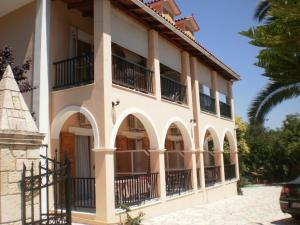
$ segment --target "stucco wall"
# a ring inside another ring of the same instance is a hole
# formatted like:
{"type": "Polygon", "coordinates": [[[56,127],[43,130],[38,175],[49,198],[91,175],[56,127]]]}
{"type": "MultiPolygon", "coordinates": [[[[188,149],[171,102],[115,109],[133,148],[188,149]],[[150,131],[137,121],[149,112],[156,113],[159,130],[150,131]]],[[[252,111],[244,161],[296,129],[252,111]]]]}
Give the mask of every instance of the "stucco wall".
{"type": "MultiPolygon", "coordinates": [[[[33,51],[34,47],[33,42],[34,37],[35,15],[35,2],[32,2],[4,16],[0,17],[0,49],[7,45],[13,49],[14,56],[16,65],[20,65],[26,61],[29,58],[33,59],[33,51]]],[[[32,96],[32,92],[27,93],[23,93],[26,102],[31,110],[32,96]]],[[[32,82],[32,72],[33,64],[29,72],[28,70],[27,76],[30,83],[32,82]]]]}

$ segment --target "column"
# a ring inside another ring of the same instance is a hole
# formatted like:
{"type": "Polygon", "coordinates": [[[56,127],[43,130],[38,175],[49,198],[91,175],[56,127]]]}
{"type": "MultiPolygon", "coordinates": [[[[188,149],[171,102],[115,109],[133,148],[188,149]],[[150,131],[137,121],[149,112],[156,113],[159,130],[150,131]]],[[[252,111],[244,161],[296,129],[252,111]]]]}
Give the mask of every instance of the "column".
{"type": "Polygon", "coordinates": [[[102,222],[113,222],[115,217],[115,210],[114,187],[114,149],[92,149],[95,153],[95,172],[96,194],[96,220],[102,222]]]}
{"type": "Polygon", "coordinates": [[[200,186],[202,190],[205,190],[205,172],[204,157],[204,151],[202,150],[200,150],[200,155],[199,153],[200,161],[200,186]]]}
{"type": "Polygon", "coordinates": [[[35,114],[36,121],[38,128],[41,133],[47,134],[45,138],[44,143],[48,144],[49,120],[49,82],[50,84],[49,75],[49,58],[50,24],[51,2],[50,0],[40,0],[36,2],[35,30],[34,37],[33,74],[33,86],[36,88],[33,90],[32,103],[32,109],[35,114]]]}
{"type": "Polygon", "coordinates": [[[197,183],[197,177],[196,160],[196,151],[194,150],[184,151],[185,158],[184,156],[185,164],[185,168],[187,169],[191,169],[191,179],[192,189],[195,191],[197,191],[198,188],[197,183]]]}
{"type": "Polygon", "coordinates": [[[165,171],[165,156],[164,158],[165,149],[161,150],[150,150],[150,158],[151,168],[151,172],[155,172],[159,173],[158,181],[158,185],[160,197],[161,201],[164,202],[166,201],[166,190],[165,171]]]}
{"type": "Polygon", "coordinates": [[[232,90],[232,86],[233,82],[230,80],[228,80],[227,83],[227,95],[226,102],[229,106],[230,104],[231,110],[231,112],[232,120],[236,120],[235,119],[234,104],[232,90]]]}
{"type": "Polygon", "coordinates": [[[152,72],[153,70],[153,85],[154,93],[157,99],[161,99],[161,93],[160,74],[160,67],[159,56],[158,37],[158,32],[154,30],[149,30],[148,33],[148,67],[152,72]]]}
{"type": "Polygon", "coordinates": [[[181,66],[182,70],[181,79],[182,84],[186,85],[186,104],[191,107],[192,107],[192,99],[191,82],[190,65],[190,59],[188,52],[184,51],[183,51],[181,55],[181,66]]]}
{"type": "Polygon", "coordinates": [[[111,0],[94,0],[94,71],[94,82],[95,87],[92,98],[94,98],[97,103],[94,109],[95,115],[100,133],[99,136],[100,146],[95,146],[95,171],[96,193],[96,220],[105,223],[110,223],[115,222],[115,207],[114,184],[114,149],[110,148],[110,135],[112,128],[112,108],[111,87],[112,83],[111,52],[111,0]]]}
{"type": "Polygon", "coordinates": [[[215,99],[216,109],[216,113],[219,118],[220,116],[220,108],[219,101],[218,86],[217,82],[218,76],[216,71],[212,71],[211,81],[212,83],[211,88],[212,86],[211,90],[211,94],[215,99]]]}
{"type": "Polygon", "coordinates": [[[218,167],[219,165],[220,167],[221,183],[225,183],[225,177],[224,166],[223,151],[217,150],[214,151],[215,159],[218,167]]]}

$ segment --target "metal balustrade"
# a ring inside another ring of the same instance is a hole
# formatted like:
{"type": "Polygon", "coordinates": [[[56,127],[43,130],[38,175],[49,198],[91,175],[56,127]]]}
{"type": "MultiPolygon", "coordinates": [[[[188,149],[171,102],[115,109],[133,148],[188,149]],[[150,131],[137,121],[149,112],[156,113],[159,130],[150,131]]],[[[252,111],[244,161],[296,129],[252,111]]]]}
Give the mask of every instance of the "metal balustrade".
{"type": "Polygon", "coordinates": [[[225,103],[221,101],[219,102],[220,108],[220,115],[223,117],[232,119],[230,118],[232,118],[231,107],[230,105],[225,103]]]}
{"type": "Polygon", "coordinates": [[[226,180],[231,180],[236,178],[236,168],[235,164],[227,164],[229,165],[224,165],[225,179],[226,180]]]}
{"type": "Polygon", "coordinates": [[[184,192],[188,191],[192,189],[191,178],[191,169],[186,169],[188,170],[178,170],[166,171],[165,175],[166,181],[166,192],[167,196],[178,194],[179,195],[183,192],[184,192]]]}
{"type": "Polygon", "coordinates": [[[77,178],[72,178],[72,207],[75,208],[89,208],[93,209],[96,207],[95,204],[95,178],[81,178],[75,177],[77,178]]]}
{"type": "Polygon", "coordinates": [[[220,171],[221,167],[219,166],[208,166],[206,167],[205,168],[205,183],[206,187],[211,186],[212,186],[217,183],[220,182],[221,182],[221,175],[220,171]]]}
{"type": "Polygon", "coordinates": [[[142,66],[138,64],[129,61],[124,58],[121,57],[113,54],[112,57],[112,79],[113,83],[122,86],[142,92],[149,93],[153,93],[153,72],[142,66]]]}
{"type": "Polygon", "coordinates": [[[76,86],[79,86],[91,83],[94,81],[94,60],[93,53],[88,53],[90,54],[85,54],[81,56],[71,58],[60,61],[54,63],[55,69],[55,80],[53,89],[61,89],[68,88],[76,86]]]}
{"type": "Polygon", "coordinates": [[[211,113],[216,114],[216,110],[215,99],[210,96],[206,95],[207,94],[200,93],[200,107],[202,111],[205,111],[211,113]]]}
{"type": "Polygon", "coordinates": [[[167,99],[167,100],[179,103],[186,103],[186,86],[180,83],[165,76],[161,75],[161,94],[162,98],[167,99]]]}
{"type": "Polygon", "coordinates": [[[201,187],[201,183],[200,172],[200,168],[197,168],[197,186],[199,190],[201,187]]]}
{"type": "Polygon", "coordinates": [[[140,174],[124,176],[116,176],[114,184],[115,184],[115,201],[116,209],[123,205],[130,206],[135,205],[139,205],[143,203],[148,200],[154,199],[159,197],[158,184],[158,179],[159,173],[146,173],[144,174],[140,174]]]}

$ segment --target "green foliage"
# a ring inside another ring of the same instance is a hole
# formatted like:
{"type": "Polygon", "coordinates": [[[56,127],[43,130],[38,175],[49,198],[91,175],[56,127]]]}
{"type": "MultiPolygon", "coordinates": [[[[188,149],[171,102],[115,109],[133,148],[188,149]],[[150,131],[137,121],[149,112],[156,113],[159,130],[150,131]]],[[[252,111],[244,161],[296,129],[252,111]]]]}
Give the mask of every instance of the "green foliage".
{"type": "Polygon", "coordinates": [[[142,222],[142,220],[145,214],[143,212],[139,212],[137,217],[132,217],[129,212],[131,211],[129,206],[123,204],[119,206],[121,207],[121,208],[125,210],[126,218],[124,223],[122,222],[121,221],[121,225],[140,225],[142,222]]]}
{"type": "Polygon", "coordinates": [[[257,96],[254,100],[249,110],[248,114],[251,122],[263,122],[266,115],[273,107],[288,99],[294,98],[300,95],[300,25],[300,1],[292,0],[265,0],[260,2],[255,13],[255,17],[260,21],[264,21],[264,23],[256,27],[251,28],[246,31],[241,32],[241,34],[251,39],[250,44],[258,47],[261,49],[257,57],[258,61],[254,64],[264,69],[265,73],[263,75],[269,78],[270,82],[257,96]]]}
{"type": "Polygon", "coordinates": [[[267,129],[260,124],[250,124],[247,129],[246,135],[246,139],[250,149],[251,149],[251,154],[247,154],[243,162],[249,173],[250,172],[254,172],[262,174],[262,179],[268,180],[270,182],[281,182],[290,180],[300,175],[300,116],[297,114],[287,116],[280,129],[274,130],[267,129]]]}

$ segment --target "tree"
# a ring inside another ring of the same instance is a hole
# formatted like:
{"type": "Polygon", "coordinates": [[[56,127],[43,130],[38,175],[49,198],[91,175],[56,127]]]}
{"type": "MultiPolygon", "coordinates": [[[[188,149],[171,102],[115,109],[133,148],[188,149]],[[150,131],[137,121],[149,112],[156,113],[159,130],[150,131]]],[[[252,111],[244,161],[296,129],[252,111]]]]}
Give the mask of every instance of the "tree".
{"type": "Polygon", "coordinates": [[[255,16],[260,20],[265,20],[265,23],[249,30],[241,32],[241,34],[251,39],[250,44],[262,48],[257,56],[258,62],[254,64],[265,70],[264,76],[269,77],[269,82],[266,86],[256,97],[253,101],[249,109],[248,114],[251,122],[257,122],[262,123],[271,109],[285,100],[297,97],[300,95],[300,25],[300,1],[288,0],[270,0],[261,2],[256,11],[255,16]]]}
{"type": "Polygon", "coordinates": [[[15,78],[19,86],[21,92],[28,92],[32,90],[33,89],[32,85],[28,82],[27,76],[26,76],[31,67],[32,61],[31,59],[26,59],[26,60],[21,66],[15,65],[15,60],[13,54],[13,52],[11,48],[7,46],[4,46],[4,48],[0,50],[0,81],[8,65],[10,65],[12,69],[15,78]]]}

